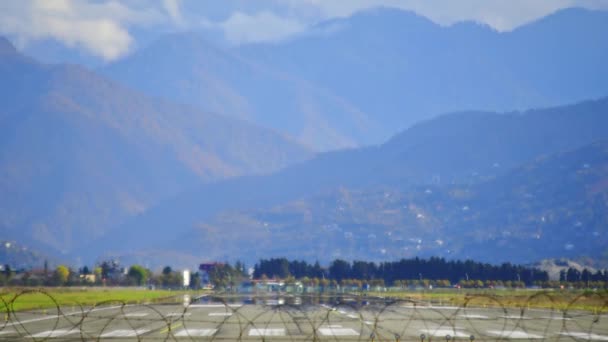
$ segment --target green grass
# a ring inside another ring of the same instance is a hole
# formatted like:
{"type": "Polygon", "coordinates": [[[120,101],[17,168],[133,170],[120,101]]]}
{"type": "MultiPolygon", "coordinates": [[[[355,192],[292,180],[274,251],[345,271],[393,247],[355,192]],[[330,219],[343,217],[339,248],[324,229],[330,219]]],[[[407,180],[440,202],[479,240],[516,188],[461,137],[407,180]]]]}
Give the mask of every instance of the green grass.
{"type": "Polygon", "coordinates": [[[10,289],[4,292],[0,292],[0,312],[29,310],[34,309],[45,309],[54,310],[58,307],[91,306],[107,303],[119,304],[152,302],[161,300],[166,301],[171,300],[171,297],[180,296],[173,299],[176,301],[182,300],[181,295],[186,293],[195,294],[195,292],[186,291],[151,290],[122,288],[118,289],[110,288],[90,288],[80,289],[64,288],[60,289],[56,288],[43,288],[39,289],[10,289]]]}
{"type": "Polygon", "coordinates": [[[517,308],[543,308],[563,311],[582,310],[597,313],[608,313],[608,292],[604,290],[595,292],[582,290],[568,291],[519,290],[496,290],[490,289],[468,290],[439,290],[429,291],[410,291],[370,292],[368,295],[397,299],[437,303],[442,305],[459,306],[492,307],[517,308]]]}
{"type": "MultiPolygon", "coordinates": [[[[429,302],[436,304],[455,306],[460,306],[520,308],[547,308],[561,311],[582,310],[598,313],[608,313],[608,292],[604,291],[593,292],[589,291],[550,291],[528,290],[492,290],[488,289],[470,290],[447,290],[437,289],[430,291],[413,291],[367,292],[366,296],[375,296],[414,301],[429,302]]],[[[103,304],[120,304],[143,303],[160,301],[165,302],[182,302],[182,294],[198,295],[201,291],[184,291],[150,290],[130,288],[41,288],[39,289],[5,289],[0,294],[0,312],[40,309],[55,310],[59,307],[93,306],[103,304]]]]}

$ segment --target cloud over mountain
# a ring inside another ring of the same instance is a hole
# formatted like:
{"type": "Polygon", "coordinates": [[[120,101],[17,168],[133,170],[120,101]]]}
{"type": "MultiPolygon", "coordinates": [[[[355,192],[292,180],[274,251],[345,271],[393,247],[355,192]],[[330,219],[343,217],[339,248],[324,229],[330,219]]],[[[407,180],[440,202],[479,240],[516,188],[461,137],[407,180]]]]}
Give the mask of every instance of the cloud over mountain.
{"type": "Polygon", "coordinates": [[[116,60],[131,51],[142,35],[159,35],[168,31],[197,30],[209,30],[220,33],[227,42],[233,44],[280,40],[305,31],[318,22],[332,18],[349,16],[358,11],[381,6],[413,11],[441,25],[449,25],[463,21],[474,21],[486,24],[500,31],[510,30],[563,8],[572,7],[582,7],[592,9],[608,9],[608,3],[600,0],[545,0],[533,1],[517,0],[513,1],[501,0],[492,1],[474,0],[453,1],[435,0],[426,1],[416,0],[290,1],[265,0],[252,2],[239,0],[221,1],[167,0],[155,2],[139,1],[120,2],[111,0],[24,0],[14,2],[8,1],[0,2],[0,34],[10,36],[21,48],[38,41],[48,39],[55,40],[66,46],[94,56],[104,61],[116,60]]]}

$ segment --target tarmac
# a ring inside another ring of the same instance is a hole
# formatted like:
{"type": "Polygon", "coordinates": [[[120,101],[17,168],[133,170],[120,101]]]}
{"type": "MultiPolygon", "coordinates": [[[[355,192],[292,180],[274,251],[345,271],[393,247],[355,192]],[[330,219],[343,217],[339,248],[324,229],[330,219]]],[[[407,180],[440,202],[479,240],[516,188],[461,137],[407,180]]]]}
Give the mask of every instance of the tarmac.
{"type": "Polygon", "coordinates": [[[608,341],[608,316],[581,311],[564,313],[558,310],[542,309],[518,309],[419,305],[407,302],[376,302],[306,303],[286,304],[282,299],[269,299],[255,302],[239,301],[231,303],[209,300],[180,304],[109,305],[84,308],[77,307],[21,312],[7,315],[0,329],[0,341],[87,341],[102,340],[121,341],[145,340],[283,341],[448,341],[453,340],[470,341],[525,340],[544,341],[608,341]]]}

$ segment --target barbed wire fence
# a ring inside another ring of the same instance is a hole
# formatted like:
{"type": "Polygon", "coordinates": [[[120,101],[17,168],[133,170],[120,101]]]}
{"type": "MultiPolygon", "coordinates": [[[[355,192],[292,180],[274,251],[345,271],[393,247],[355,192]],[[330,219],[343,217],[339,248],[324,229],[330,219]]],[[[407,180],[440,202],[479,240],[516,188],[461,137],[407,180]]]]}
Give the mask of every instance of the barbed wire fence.
{"type": "Polygon", "coordinates": [[[0,310],[5,316],[0,328],[0,340],[76,340],[89,341],[117,338],[140,340],[278,341],[445,341],[546,340],[555,341],[608,340],[608,296],[606,292],[589,292],[580,294],[565,304],[558,294],[549,292],[536,292],[515,304],[505,298],[489,294],[474,294],[465,296],[459,305],[409,299],[393,299],[358,295],[274,294],[235,296],[231,294],[216,294],[198,298],[184,297],[182,304],[170,299],[152,303],[134,304],[110,299],[93,305],[62,305],[45,289],[24,289],[9,298],[0,296],[0,310]],[[52,307],[45,309],[19,310],[19,304],[32,295],[43,296],[47,302],[53,303],[52,307]],[[595,304],[589,309],[581,308],[581,304],[592,300],[595,304]]]}

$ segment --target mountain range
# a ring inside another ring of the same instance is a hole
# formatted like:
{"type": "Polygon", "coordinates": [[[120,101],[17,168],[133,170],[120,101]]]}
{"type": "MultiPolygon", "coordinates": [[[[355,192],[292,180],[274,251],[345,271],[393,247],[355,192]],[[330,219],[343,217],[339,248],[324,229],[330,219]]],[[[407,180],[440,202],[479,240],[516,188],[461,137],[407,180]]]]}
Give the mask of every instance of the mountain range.
{"type": "Polygon", "coordinates": [[[0,43],[0,191],[0,227],[4,238],[33,241],[34,245],[57,252],[68,252],[81,243],[98,237],[112,227],[156,204],[159,200],[172,196],[201,183],[247,174],[267,173],[310,156],[309,150],[280,133],[245,122],[152,98],[102,77],[82,67],[71,65],[43,65],[19,53],[3,38],[0,43]]]}
{"type": "Polygon", "coordinates": [[[236,116],[290,134],[306,145],[321,151],[381,143],[393,135],[417,122],[448,112],[464,110],[508,111],[567,104],[608,95],[608,42],[602,38],[608,35],[608,12],[573,9],[563,10],[508,32],[498,32],[487,26],[470,22],[441,26],[411,12],[387,8],[379,8],[356,13],[352,16],[320,23],[304,33],[282,42],[250,44],[234,47],[223,47],[210,43],[196,33],[183,33],[164,36],[128,57],[101,68],[102,74],[150,94],[223,114],[236,116]]]}
{"type": "Polygon", "coordinates": [[[164,36],[149,46],[125,59],[102,68],[101,72],[108,77],[152,95],[245,120],[288,133],[310,148],[325,150],[358,145],[367,135],[380,133],[375,131],[377,124],[347,101],[303,79],[253,60],[243,58],[234,52],[212,45],[193,33],[164,36]]]}
{"type": "MultiPolygon", "coordinates": [[[[357,217],[374,217],[376,212],[386,210],[384,195],[387,190],[392,199],[415,194],[412,189],[420,189],[449,194],[453,191],[477,193],[475,207],[484,209],[489,218],[472,227],[459,240],[448,232],[443,232],[458,245],[471,243],[470,235],[483,234],[492,220],[500,227],[506,218],[493,214],[495,201],[504,200],[498,207],[506,207],[517,216],[528,215],[517,197],[491,197],[519,186],[542,191],[543,186],[561,196],[570,195],[568,187],[560,188],[556,179],[568,179],[569,174],[559,172],[544,184],[543,173],[539,172],[516,178],[514,171],[534,164],[538,158],[552,156],[558,157],[566,151],[583,156],[588,152],[583,147],[608,139],[608,98],[574,105],[512,113],[466,112],[448,114],[414,126],[381,145],[321,154],[312,159],[267,176],[237,178],[207,185],[184,193],[128,221],[100,244],[111,254],[126,255],[132,246],[128,241],[139,240],[138,260],[146,260],[172,252],[171,258],[194,256],[204,259],[227,259],[236,254],[252,258],[294,253],[329,261],[335,251],[342,249],[343,239],[329,240],[320,227],[358,222],[365,233],[378,235],[378,226],[357,217]],[[342,216],[334,217],[336,206],[318,207],[323,202],[339,202],[343,193],[356,195],[358,203],[342,216]],[[310,232],[310,241],[297,247],[279,239],[278,231],[265,231],[264,223],[280,228],[293,227],[282,231],[284,240],[310,232]],[[279,217],[278,222],[263,218],[269,211],[279,217]],[[485,191],[487,184],[494,184],[491,192],[485,191]],[[314,244],[322,240],[324,247],[314,244]],[[209,228],[207,235],[199,232],[209,228]],[[234,246],[233,254],[228,246],[234,246]],[[290,210],[301,210],[295,214],[290,210]],[[267,249],[260,246],[274,246],[267,249]]],[[[605,155],[600,151],[588,158],[598,177],[608,177],[603,166],[605,155]]],[[[441,227],[442,213],[436,213],[441,217],[425,226],[416,227],[420,232],[410,238],[426,237],[441,227]]],[[[460,208],[472,205],[446,194],[439,205],[460,208]]],[[[574,192],[571,201],[555,204],[573,211],[576,203],[587,203],[582,194],[574,192]]],[[[460,248],[458,256],[475,256],[484,260],[497,261],[500,255],[495,252],[485,255],[465,254],[460,248]]],[[[392,221],[386,224],[395,232],[403,230],[408,234],[406,222],[392,221]]],[[[369,251],[355,248],[346,256],[354,258],[357,254],[372,257],[369,251]]],[[[566,172],[572,172],[585,163],[569,164],[566,172]]],[[[562,229],[560,236],[565,239],[572,236],[562,229]]],[[[606,234],[605,229],[594,226],[600,234],[606,234]]],[[[547,197],[544,193],[540,200],[552,203],[547,197]]],[[[585,177],[579,184],[591,185],[585,177]]],[[[534,255],[522,253],[522,259],[534,255]]],[[[543,248],[536,257],[549,250],[543,248]]],[[[96,251],[92,245],[86,251],[96,251]]]]}
{"type": "Polygon", "coordinates": [[[230,260],[281,256],[327,261],[335,257],[380,260],[419,255],[530,263],[548,257],[587,257],[604,261],[607,216],[608,66],[608,12],[573,9],[563,10],[508,32],[498,32],[486,26],[468,22],[443,27],[410,12],[380,8],[317,24],[304,33],[280,42],[221,47],[195,32],[171,33],[153,40],[129,56],[93,70],[76,64],[45,64],[21,53],[6,39],[0,37],[0,237],[21,248],[9,250],[12,259],[48,255],[75,264],[116,257],[150,266],[167,265],[190,267],[202,260],[230,260]]]}
{"type": "Polygon", "coordinates": [[[233,255],[245,255],[251,261],[271,255],[283,255],[289,258],[318,259],[326,263],[335,258],[351,260],[394,260],[419,256],[438,256],[448,258],[471,259],[494,263],[511,262],[524,263],[534,260],[559,257],[574,258],[585,256],[597,261],[608,259],[608,214],[606,210],[608,195],[608,141],[604,140],[574,150],[539,158],[491,181],[468,185],[430,185],[401,190],[389,187],[378,187],[356,190],[341,188],[264,209],[255,210],[247,209],[220,213],[209,220],[196,222],[179,243],[180,248],[194,250],[201,246],[199,253],[213,259],[228,259],[233,255]]]}

